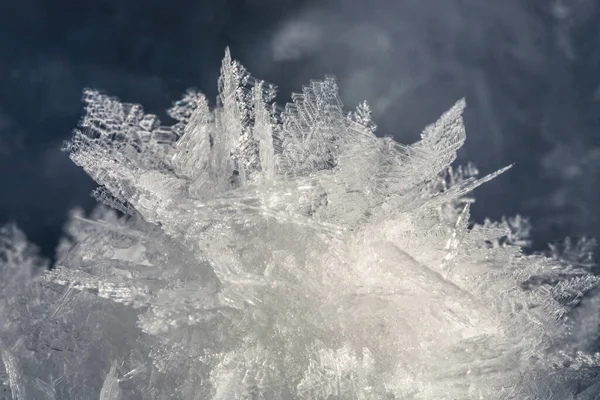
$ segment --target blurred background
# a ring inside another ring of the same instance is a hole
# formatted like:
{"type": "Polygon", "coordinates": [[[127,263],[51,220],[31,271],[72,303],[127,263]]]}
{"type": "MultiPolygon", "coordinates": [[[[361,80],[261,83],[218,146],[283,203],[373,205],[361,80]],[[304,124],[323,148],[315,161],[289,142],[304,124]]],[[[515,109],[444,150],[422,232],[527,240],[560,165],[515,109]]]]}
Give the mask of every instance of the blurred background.
{"type": "Polygon", "coordinates": [[[514,162],[515,168],[475,191],[477,201],[472,210],[475,221],[519,214],[530,218],[535,249],[568,236],[600,236],[600,0],[487,0],[18,0],[0,0],[0,223],[15,221],[48,257],[52,255],[68,211],[77,205],[90,210],[96,202],[88,195],[96,185],[60,151],[63,140],[69,139],[82,113],[80,98],[83,87],[93,87],[126,101],[144,104],[146,111],[165,117],[165,109],[189,87],[197,87],[214,100],[216,93],[218,72],[225,47],[257,77],[278,84],[280,104],[310,80],[329,74],[337,76],[343,101],[349,110],[365,98],[372,106],[379,135],[393,135],[399,142],[410,143],[418,139],[421,129],[462,97],[466,97],[467,144],[460,152],[459,163],[473,161],[483,175],[514,162]]]}

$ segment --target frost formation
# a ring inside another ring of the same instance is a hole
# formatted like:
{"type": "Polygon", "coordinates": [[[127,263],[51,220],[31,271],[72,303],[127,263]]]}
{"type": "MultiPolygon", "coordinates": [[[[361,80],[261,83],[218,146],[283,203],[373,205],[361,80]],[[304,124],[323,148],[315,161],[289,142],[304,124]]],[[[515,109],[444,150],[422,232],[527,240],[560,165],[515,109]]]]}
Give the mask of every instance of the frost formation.
{"type": "Polygon", "coordinates": [[[217,106],[212,110],[203,94],[191,90],[168,112],[178,123],[166,127],[136,104],[125,104],[90,89],[85,92],[86,115],[65,150],[100,186],[93,195],[122,214],[103,206],[87,217],[75,210],[61,242],[55,268],[40,274],[45,264],[14,225],[0,230],[0,388],[14,399],[324,399],[592,399],[598,391],[595,372],[600,363],[600,355],[593,352],[599,329],[598,296],[592,296],[600,278],[590,273],[590,241],[552,247],[550,255],[524,255],[520,246],[527,244],[528,222],[518,218],[470,226],[468,192],[507,169],[477,180],[474,166],[450,168],[465,138],[462,100],[423,131],[421,140],[409,147],[377,136],[366,102],[349,114],[344,113],[333,78],[312,82],[282,110],[272,104],[276,87],[254,79],[226,52],[222,65],[217,106]]]}

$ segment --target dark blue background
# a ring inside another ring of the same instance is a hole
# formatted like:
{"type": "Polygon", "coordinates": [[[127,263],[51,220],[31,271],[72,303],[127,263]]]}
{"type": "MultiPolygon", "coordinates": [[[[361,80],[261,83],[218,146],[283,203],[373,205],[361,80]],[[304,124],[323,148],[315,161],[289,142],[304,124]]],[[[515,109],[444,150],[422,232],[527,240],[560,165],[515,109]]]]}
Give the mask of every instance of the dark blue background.
{"type": "Polygon", "coordinates": [[[460,97],[467,97],[467,144],[460,154],[460,162],[473,161],[484,174],[511,163],[517,163],[514,169],[476,191],[475,220],[519,213],[531,217],[536,248],[568,236],[600,236],[600,90],[600,5],[597,1],[579,0],[562,5],[560,1],[394,0],[235,0],[202,1],[196,0],[79,0],[0,0],[0,222],[15,221],[51,256],[67,212],[76,205],[90,209],[95,204],[88,194],[96,185],[60,151],[62,141],[68,139],[81,114],[80,94],[87,85],[129,101],[142,103],[148,111],[164,116],[164,109],[190,86],[198,87],[212,99],[216,94],[216,79],[225,46],[230,46],[234,55],[256,76],[280,85],[280,103],[310,80],[333,74],[338,77],[343,98],[349,109],[365,98],[373,105],[379,134],[392,135],[402,143],[417,140],[419,131],[460,97]]]}

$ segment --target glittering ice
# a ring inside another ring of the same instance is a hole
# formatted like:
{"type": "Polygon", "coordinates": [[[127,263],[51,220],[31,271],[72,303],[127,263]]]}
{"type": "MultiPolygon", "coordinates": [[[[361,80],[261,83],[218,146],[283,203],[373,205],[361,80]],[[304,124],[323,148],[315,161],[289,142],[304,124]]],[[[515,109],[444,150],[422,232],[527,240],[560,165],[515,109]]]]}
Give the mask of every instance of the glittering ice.
{"type": "Polygon", "coordinates": [[[376,135],[367,102],[351,113],[344,113],[334,78],[311,82],[282,109],[272,104],[276,87],[253,78],[227,51],[222,65],[217,104],[212,108],[203,94],[190,91],[168,111],[177,123],[166,127],[136,104],[125,104],[90,89],[84,93],[85,116],[65,150],[100,186],[93,194],[104,205],[89,216],[74,210],[58,249],[58,261],[50,272],[17,228],[8,225],[0,230],[0,388],[15,399],[394,399],[592,399],[598,392],[595,373],[600,361],[594,349],[600,325],[596,289],[600,279],[591,273],[590,240],[552,247],[548,255],[525,255],[520,246],[527,245],[529,225],[520,217],[472,225],[469,221],[470,191],[508,168],[478,179],[475,166],[450,167],[465,139],[462,99],[424,131],[419,142],[407,146],[376,135]]]}

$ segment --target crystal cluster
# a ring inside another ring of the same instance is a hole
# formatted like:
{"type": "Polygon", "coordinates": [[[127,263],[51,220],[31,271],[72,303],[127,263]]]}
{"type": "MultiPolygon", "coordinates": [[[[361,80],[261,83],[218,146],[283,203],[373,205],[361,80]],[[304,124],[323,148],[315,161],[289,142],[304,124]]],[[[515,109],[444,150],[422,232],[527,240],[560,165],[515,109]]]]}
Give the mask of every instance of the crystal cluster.
{"type": "Polygon", "coordinates": [[[468,192],[507,169],[478,179],[474,166],[451,168],[465,137],[462,100],[424,130],[420,141],[408,146],[375,135],[368,104],[360,104],[354,112],[344,113],[334,78],[311,82],[282,109],[274,105],[275,87],[253,78],[226,52],[222,65],[217,104],[211,108],[203,94],[191,90],[168,111],[177,123],[164,127],[156,116],[145,114],[139,105],[125,104],[92,90],[85,91],[86,114],[65,150],[100,186],[93,194],[104,205],[88,216],[74,210],[58,250],[57,265],[42,273],[45,265],[15,226],[5,226],[0,233],[0,382],[13,399],[266,399],[592,399],[600,390],[594,383],[600,356],[593,351],[600,326],[599,299],[594,290],[600,279],[590,272],[590,240],[553,247],[549,255],[525,255],[520,247],[527,244],[528,222],[521,218],[470,225],[468,192]]]}

